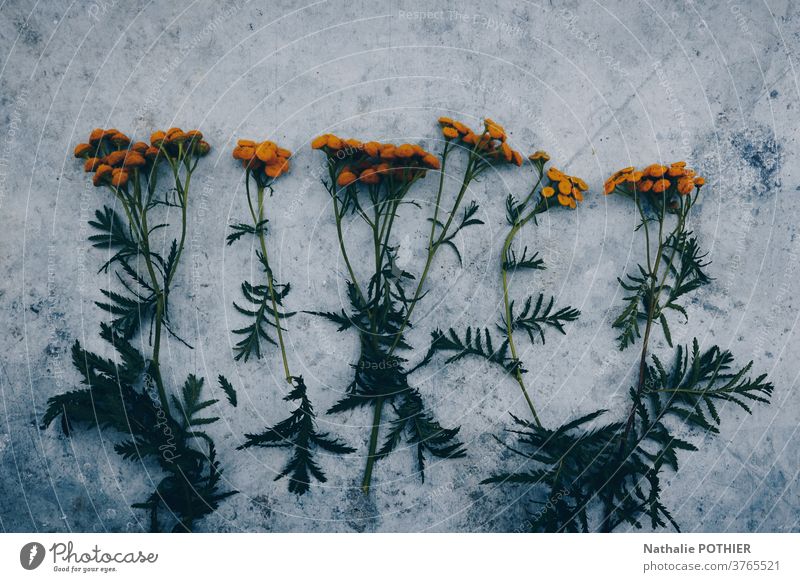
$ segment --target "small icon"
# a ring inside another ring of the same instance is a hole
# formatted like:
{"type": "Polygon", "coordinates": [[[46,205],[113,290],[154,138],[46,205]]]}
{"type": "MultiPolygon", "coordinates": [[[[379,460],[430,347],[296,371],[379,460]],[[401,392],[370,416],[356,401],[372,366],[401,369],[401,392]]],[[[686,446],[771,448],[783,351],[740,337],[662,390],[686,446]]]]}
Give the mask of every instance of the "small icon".
{"type": "Polygon", "coordinates": [[[45,549],[43,545],[37,542],[30,542],[23,546],[20,552],[20,562],[23,568],[27,570],[33,570],[40,566],[45,557],[45,549]]]}

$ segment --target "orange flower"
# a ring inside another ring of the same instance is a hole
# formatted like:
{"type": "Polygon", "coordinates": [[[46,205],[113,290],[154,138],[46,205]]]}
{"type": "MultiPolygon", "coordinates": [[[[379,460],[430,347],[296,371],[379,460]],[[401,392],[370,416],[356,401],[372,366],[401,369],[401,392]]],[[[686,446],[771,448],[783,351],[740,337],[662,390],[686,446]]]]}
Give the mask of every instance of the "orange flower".
{"type": "Polygon", "coordinates": [[[127,154],[127,150],[117,150],[110,153],[105,157],[104,162],[109,165],[115,167],[121,165],[125,158],[127,154]]]}
{"type": "Polygon", "coordinates": [[[327,139],[327,146],[332,149],[336,149],[337,150],[342,148],[342,143],[341,139],[334,135],[329,135],[327,139]]]}
{"type": "Polygon", "coordinates": [[[237,146],[233,151],[233,158],[244,161],[249,161],[253,159],[256,155],[256,151],[254,147],[250,146],[237,146]]]}
{"type": "Polygon", "coordinates": [[[97,167],[94,177],[96,180],[100,180],[108,176],[111,176],[113,169],[110,165],[102,164],[97,167]]]}
{"type": "MultiPolygon", "coordinates": [[[[695,184],[696,172],[687,166],[685,161],[678,161],[667,166],[659,164],[652,164],[646,167],[641,171],[637,171],[632,167],[625,168],[612,174],[605,183],[604,190],[607,195],[619,187],[621,192],[629,194],[635,192],[645,193],[650,192],[658,194],[671,193],[681,195],[688,195],[695,184]]],[[[674,200],[668,200],[669,207],[673,207],[678,203],[674,200]]]]}
{"type": "MultiPolygon", "coordinates": [[[[548,199],[557,194],[557,200],[561,206],[572,208],[577,208],[577,202],[581,202],[585,199],[583,193],[588,190],[588,186],[585,181],[578,177],[568,175],[554,167],[550,167],[546,175],[549,183],[541,189],[541,196],[548,199]]],[[[537,162],[544,165],[542,158],[538,157],[537,162]]]]}
{"type": "Polygon", "coordinates": [[[445,138],[450,139],[456,139],[459,135],[458,131],[453,127],[447,126],[442,128],[442,132],[445,138]]]}
{"type": "Polygon", "coordinates": [[[357,180],[357,176],[349,170],[346,170],[341,172],[337,179],[337,184],[342,187],[347,186],[351,184],[357,180]]]}
{"type": "Polygon", "coordinates": [[[91,131],[89,141],[91,145],[97,145],[102,139],[104,135],[104,130],[99,128],[98,128],[91,131]]]}
{"type": "Polygon", "coordinates": [[[112,169],[110,166],[105,166],[108,168],[108,172],[101,173],[100,171],[96,172],[93,176],[92,180],[94,186],[100,186],[104,181],[106,177],[110,177],[110,173],[112,169]]]}
{"type": "Polygon", "coordinates": [[[653,164],[644,169],[644,174],[647,176],[658,178],[663,176],[667,171],[668,167],[658,164],[653,164]]]}
{"type": "Polygon", "coordinates": [[[186,134],[178,128],[173,128],[168,131],[166,138],[166,142],[170,144],[179,144],[185,141],[187,138],[186,134]]]}
{"type": "Polygon", "coordinates": [[[83,157],[83,156],[88,154],[92,148],[91,144],[84,143],[80,143],[75,147],[74,152],[74,156],[77,158],[83,157]]]}
{"type": "Polygon", "coordinates": [[[701,187],[705,185],[705,178],[701,177],[698,177],[694,178],[694,185],[698,187],[701,187]]]}
{"type": "Polygon", "coordinates": [[[348,139],[344,140],[344,144],[349,148],[358,150],[363,148],[363,145],[361,141],[353,138],[348,139]]]}
{"type": "Polygon", "coordinates": [[[111,184],[117,188],[122,187],[126,185],[128,180],[128,173],[120,168],[115,168],[112,172],[111,184]]]}
{"type": "Polygon", "coordinates": [[[476,145],[478,140],[477,136],[472,132],[470,131],[462,137],[462,142],[469,145],[476,145]]]}
{"type": "Polygon", "coordinates": [[[147,143],[140,141],[135,143],[131,146],[131,150],[141,154],[144,155],[148,148],[149,147],[147,143]]]}
{"type": "Polygon", "coordinates": [[[163,142],[167,135],[162,131],[156,131],[151,134],[150,140],[152,146],[159,147],[163,142]]]}
{"type": "Polygon", "coordinates": [[[263,162],[268,163],[276,159],[277,157],[276,146],[273,142],[267,141],[263,141],[255,150],[255,154],[257,158],[263,162]]]}
{"type": "Polygon", "coordinates": [[[505,129],[499,124],[488,118],[484,120],[485,129],[491,138],[499,140],[504,141],[506,140],[506,136],[505,129]]]}
{"type": "Polygon", "coordinates": [[[464,124],[457,121],[454,121],[452,125],[460,134],[464,134],[465,135],[470,133],[474,133],[469,127],[464,124]]]}
{"type": "Polygon", "coordinates": [[[371,141],[364,144],[363,148],[367,155],[371,157],[377,157],[380,152],[380,143],[373,141],[371,141]]]}
{"type": "Polygon", "coordinates": [[[145,158],[140,154],[138,152],[130,151],[124,159],[123,162],[123,168],[134,168],[144,166],[146,162],[145,158]]]}
{"type": "Polygon", "coordinates": [[[403,144],[395,148],[394,152],[396,157],[406,159],[411,157],[415,155],[414,148],[409,144],[403,144]]]}
{"type": "Polygon", "coordinates": [[[567,179],[567,176],[555,167],[551,166],[548,170],[547,177],[552,181],[556,182],[567,179]]]}
{"type": "Polygon", "coordinates": [[[376,184],[380,182],[380,176],[374,168],[367,168],[361,172],[360,177],[359,177],[362,182],[368,184],[376,184]]]}
{"type": "Polygon", "coordinates": [[[277,178],[282,174],[288,171],[290,166],[289,162],[285,158],[277,157],[274,162],[266,165],[264,169],[264,173],[269,177],[273,178],[273,179],[277,178]]]}
{"type": "Polygon", "coordinates": [[[541,160],[541,161],[546,162],[550,160],[550,157],[548,153],[542,150],[538,150],[529,156],[528,159],[533,162],[541,160]]]}
{"type": "Polygon", "coordinates": [[[427,154],[423,156],[422,161],[424,164],[430,168],[438,170],[441,166],[439,158],[431,154],[427,154]]]}
{"type": "MultiPolygon", "coordinates": [[[[325,134],[318,136],[312,140],[311,145],[312,149],[320,149],[326,146],[329,134],[325,134]]],[[[243,145],[240,141],[239,145],[243,145]]]]}
{"type": "Polygon", "coordinates": [[[577,206],[574,200],[570,197],[562,194],[558,194],[558,201],[562,206],[575,208],[577,206]]]}
{"type": "Polygon", "coordinates": [[[116,145],[120,147],[124,147],[130,144],[131,138],[120,132],[115,134],[111,137],[111,141],[116,145]]]}
{"type": "Polygon", "coordinates": [[[198,155],[203,156],[209,153],[211,149],[211,147],[209,143],[203,140],[200,140],[197,145],[196,151],[198,155]]]}
{"type": "Polygon", "coordinates": [[[662,178],[662,179],[658,180],[653,184],[652,191],[656,193],[661,193],[669,189],[670,185],[670,181],[662,178]]]}
{"type": "Polygon", "coordinates": [[[570,176],[570,180],[579,190],[584,191],[588,190],[588,186],[585,181],[578,177],[574,176],[570,176]]]}
{"type": "Polygon", "coordinates": [[[684,195],[688,195],[692,191],[694,184],[693,179],[681,178],[678,182],[677,187],[679,194],[684,195]]]}
{"type": "Polygon", "coordinates": [[[102,161],[100,158],[95,157],[87,158],[84,164],[84,172],[90,172],[94,171],[101,165],[102,161]]]}

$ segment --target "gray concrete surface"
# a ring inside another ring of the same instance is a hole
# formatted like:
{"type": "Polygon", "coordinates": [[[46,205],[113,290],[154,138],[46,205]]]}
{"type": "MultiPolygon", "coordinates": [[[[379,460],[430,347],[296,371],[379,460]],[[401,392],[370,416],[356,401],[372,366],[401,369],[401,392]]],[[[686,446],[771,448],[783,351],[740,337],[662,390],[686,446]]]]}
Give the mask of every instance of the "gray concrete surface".
{"type": "MultiPolygon", "coordinates": [[[[523,351],[545,424],[600,407],[620,410],[633,377],[634,353],[615,354],[610,323],[621,302],[615,278],[642,256],[632,234],[636,219],[626,201],[602,196],[602,180],[618,167],[685,158],[710,179],[692,226],[711,255],[714,283],[691,299],[689,325],[674,327],[677,340],[719,344],[769,374],[776,387],[773,404],[748,415],[726,408],[720,438],[693,437],[701,451],[683,457],[681,472],[669,478],[665,500],[688,531],[797,531],[799,518],[798,359],[798,154],[800,13],[790,0],[747,1],[445,2],[116,2],[10,1],[0,3],[0,404],[0,529],[7,531],[139,531],[144,516],[128,507],[149,489],[146,469],[113,454],[114,435],[82,431],[72,439],[35,427],[48,397],[75,386],[68,350],[74,339],[101,350],[96,334],[102,315],[93,303],[110,280],[95,273],[101,257],[86,244],[87,220],[106,195],[92,189],[70,151],[95,126],[113,126],[141,137],[173,125],[201,128],[215,149],[196,174],[191,213],[192,242],[173,299],[181,330],[196,347],[192,352],[173,340],[166,348],[167,375],[176,382],[191,372],[211,378],[226,373],[239,389],[241,405],[213,429],[227,479],[240,493],[199,526],[206,531],[502,531],[517,529],[524,513],[512,490],[489,491],[477,482],[511,460],[490,436],[508,427],[509,412],[526,412],[514,383],[473,362],[444,369],[439,364],[415,378],[431,407],[448,423],[461,424],[470,455],[464,460],[433,463],[424,486],[413,473],[411,451],[401,449],[377,467],[372,498],[358,494],[369,423],[368,411],[321,417],[321,423],[360,450],[348,459],[322,459],[330,481],[299,500],[271,480],[284,458],[282,451],[235,452],[243,435],[285,415],[278,354],[272,349],[262,362],[234,363],[229,330],[242,322],[231,306],[241,281],[254,270],[246,245],[225,248],[226,224],[246,217],[240,170],[229,157],[236,137],[270,137],[297,152],[292,170],[271,201],[273,254],[279,278],[293,283],[292,308],[339,309],[343,277],[327,195],[316,178],[321,157],[307,147],[311,137],[326,131],[379,140],[420,140],[438,149],[435,118],[446,113],[473,123],[486,114],[507,126],[514,146],[526,152],[546,148],[558,166],[585,178],[593,189],[577,213],[560,213],[525,231],[519,241],[541,250],[550,270],[514,281],[515,294],[544,290],[584,312],[567,334],[523,351]]],[[[532,170],[491,173],[471,192],[486,223],[462,240],[465,268],[444,253],[438,258],[410,340],[422,350],[434,326],[492,325],[501,299],[496,257],[504,233],[504,195],[529,187],[532,170]]],[[[290,362],[306,379],[318,410],[326,409],[346,385],[357,339],[309,316],[297,316],[289,323],[290,362]]],[[[433,189],[430,183],[414,191],[423,208],[406,210],[396,238],[405,268],[419,274],[424,250],[424,213],[433,189]]]]}

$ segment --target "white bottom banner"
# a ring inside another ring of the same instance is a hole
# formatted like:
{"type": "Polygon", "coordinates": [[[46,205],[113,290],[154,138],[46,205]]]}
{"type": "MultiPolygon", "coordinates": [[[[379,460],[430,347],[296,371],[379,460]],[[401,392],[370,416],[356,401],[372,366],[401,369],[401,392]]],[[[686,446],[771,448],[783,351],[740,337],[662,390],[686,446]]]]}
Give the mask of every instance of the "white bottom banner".
{"type": "Polygon", "coordinates": [[[0,579],[8,581],[39,580],[100,580],[119,581],[164,580],[171,575],[182,581],[285,580],[339,582],[413,580],[472,581],[555,579],[632,580],[727,580],[758,581],[800,580],[800,534],[337,534],[30,534],[0,534],[0,579]]]}

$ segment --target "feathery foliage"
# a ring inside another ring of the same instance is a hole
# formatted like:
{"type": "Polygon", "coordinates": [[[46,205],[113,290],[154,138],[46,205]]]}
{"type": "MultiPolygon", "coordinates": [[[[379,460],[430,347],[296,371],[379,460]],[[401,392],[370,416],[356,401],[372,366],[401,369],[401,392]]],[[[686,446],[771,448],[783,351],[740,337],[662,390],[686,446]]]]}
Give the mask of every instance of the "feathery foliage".
{"type": "Polygon", "coordinates": [[[316,425],[316,418],[313,407],[307,395],[307,389],[302,377],[293,377],[293,390],[283,399],[287,401],[298,401],[298,406],[289,417],[257,434],[246,434],[246,442],[239,449],[254,447],[283,447],[292,449],[292,455],[282,471],[275,477],[276,481],[289,476],[289,491],[301,496],[309,490],[312,477],[323,484],[328,480],[314,458],[314,449],[319,448],[331,453],[339,455],[353,453],[355,449],[344,444],[337,439],[323,432],[319,432],[316,425]]]}
{"type": "Polygon", "coordinates": [[[547,429],[515,418],[517,442],[511,450],[526,459],[526,469],[511,473],[499,473],[487,479],[483,483],[513,483],[539,487],[532,507],[530,525],[533,531],[561,532],[613,530],[624,524],[637,528],[642,528],[644,519],[652,529],[669,525],[679,532],[679,527],[661,500],[664,470],[679,471],[679,451],[696,451],[698,447],[683,435],[693,429],[705,434],[718,434],[722,421],[718,407],[729,403],[750,413],[750,403],[768,403],[774,388],[764,375],[751,378],[752,361],[738,370],[733,367],[733,355],[714,346],[702,353],[696,340],[689,351],[681,346],[676,347],[673,365],[666,369],[655,356],[647,368],[645,396],[641,399],[631,390],[631,401],[635,411],[631,430],[625,433],[626,420],[605,424],[595,423],[608,411],[598,410],[553,429],[547,429]]]}
{"type": "MultiPolygon", "coordinates": [[[[551,297],[547,304],[543,305],[544,295],[540,293],[535,304],[532,303],[533,297],[527,298],[520,314],[514,314],[514,301],[510,302],[509,310],[511,317],[511,328],[516,329],[523,329],[528,335],[531,342],[535,342],[535,333],[539,336],[542,342],[545,342],[544,327],[551,327],[566,335],[564,324],[568,322],[576,321],[580,314],[578,310],[571,307],[565,307],[557,310],[553,310],[555,298],[551,297]]],[[[507,323],[504,317],[500,330],[506,329],[507,323]]]]}
{"type": "MultiPolygon", "coordinates": [[[[126,437],[114,445],[115,451],[125,459],[136,462],[154,461],[164,474],[153,492],[145,501],[137,503],[132,507],[148,510],[151,531],[191,531],[196,521],[217,509],[219,502],[236,492],[223,489],[221,482],[222,471],[216,457],[214,442],[203,427],[217,421],[218,417],[201,414],[218,404],[217,398],[203,398],[203,381],[190,374],[181,391],[181,397],[171,396],[176,416],[162,408],[144,357],[124,336],[106,324],[101,324],[101,337],[115,348],[119,361],[107,359],[86,350],[76,341],[72,349],[72,360],[86,387],[50,397],[43,419],[43,429],[58,419],[64,435],[70,435],[76,424],[112,430],[126,437]]],[[[227,380],[220,375],[220,386],[235,399],[235,392],[227,380]]]]}
{"type": "MultiPolygon", "coordinates": [[[[165,384],[159,359],[164,331],[189,346],[172,331],[169,314],[170,294],[187,236],[187,215],[190,179],[199,160],[210,148],[199,131],[186,132],[174,127],[167,132],[154,132],[149,148],[143,141],[131,145],[131,139],[116,130],[94,130],[88,144],[78,144],[75,157],[86,157],[85,168],[95,172],[94,185],[108,189],[124,212],[124,216],[107,205],[95,212],[95,218],[88,223],[97,231],[88,240],[108,255],[99,272],[113,271],[122,289],[100,289],[106,299],[96,305],[111,316],[110,324],[101,323],[99,336],[116,350],[116,359],[107,359],[83,348],[76,340],[71,355],[84,387],[51,397],[43,417],[44,428],[59,420],[64,435],[70,435],[77,424],[117,432],[125,437],[113,447],[123,459],[156,464],[163,474],[149,498],[132,506],[148,511],[151,531],[191,531],[196,521],[216,510],[222,500],[236,492],[224,490],[221,481],[222,472],[213,440],[204,428],[219,419],[207,413],[219,400],[204,397],[203,380],[190,374],[178,395],[165,384]],[[163,232],[166,241],[168,224],[154,221],[155,212],[162,207],[179,209],[180,234],[172,240],[165,255],[154,250],[152,235],[163,232]],[[148,358],[131,344],[131,339],[149,322],[152,351],[148,358]],[[157,188],[161,166],[169,165],[170,187],[162,189],[157,188]]],[[[237,396],[229,381],[219,375],[220,386],[233,406],[237,396]]]]}
{"type": "Polygon", "coordinates": [[[678,163],[669,168],[669,176],[685,176],[679,182],[659,178],[663,191],[645,195],[634,185],[646,175],[665,176],[668,168],[653,164],[643,172],[617,173],[606,183],[606,193],[619,191],[634,200],[642,218],[639,230],[645,232],[646,265],[638,265],[638,272],[618,281],[626,292],[624,309],[612,326],[620,330],[618,346],[621,351],[641,340],[640,371],[635,385],[630,389],[628,411],[619,422],[600,423],[608,411],[600,409],[551,429],[514,417],[516,443],[508,448],[523,460],[519,471],[497,473],[483,482],[487,484],[524,484],[531,493],[529,523],[531,531],[562,532],[612,531],[624,525],[655,529],[670,526],[679,531],[679,526],[662,500],[665,470],[679,471],[679,453],[698,450],[691,438],[692,432],[717,435],[722,422],[722,406],[729,404],[750,414],[752,403],[768,404],[774,389],[765,374],[751,377],[753,362],[738,368],[731,353],[714,346],[702,352],[696,339],[690,349],[673,345],[667,317],[668,311],[676,311],[687,319],[687,312],[677,301],[711,281],[704,271],[708,264],[696,238],[686,228],[687,218],[704,181],[697,179],[695,196],[690,195],[694,173],[678,163]],[[667,367],[648,349],[653,325],[659,325],[669,346],[674,349],[673,364],[667,367]],[[664,235],[669,216],[675,217],[672,230],[664,235]],[[655,252],[651,249],[651,225],[658,226],[654,234],[655,252]]]}

